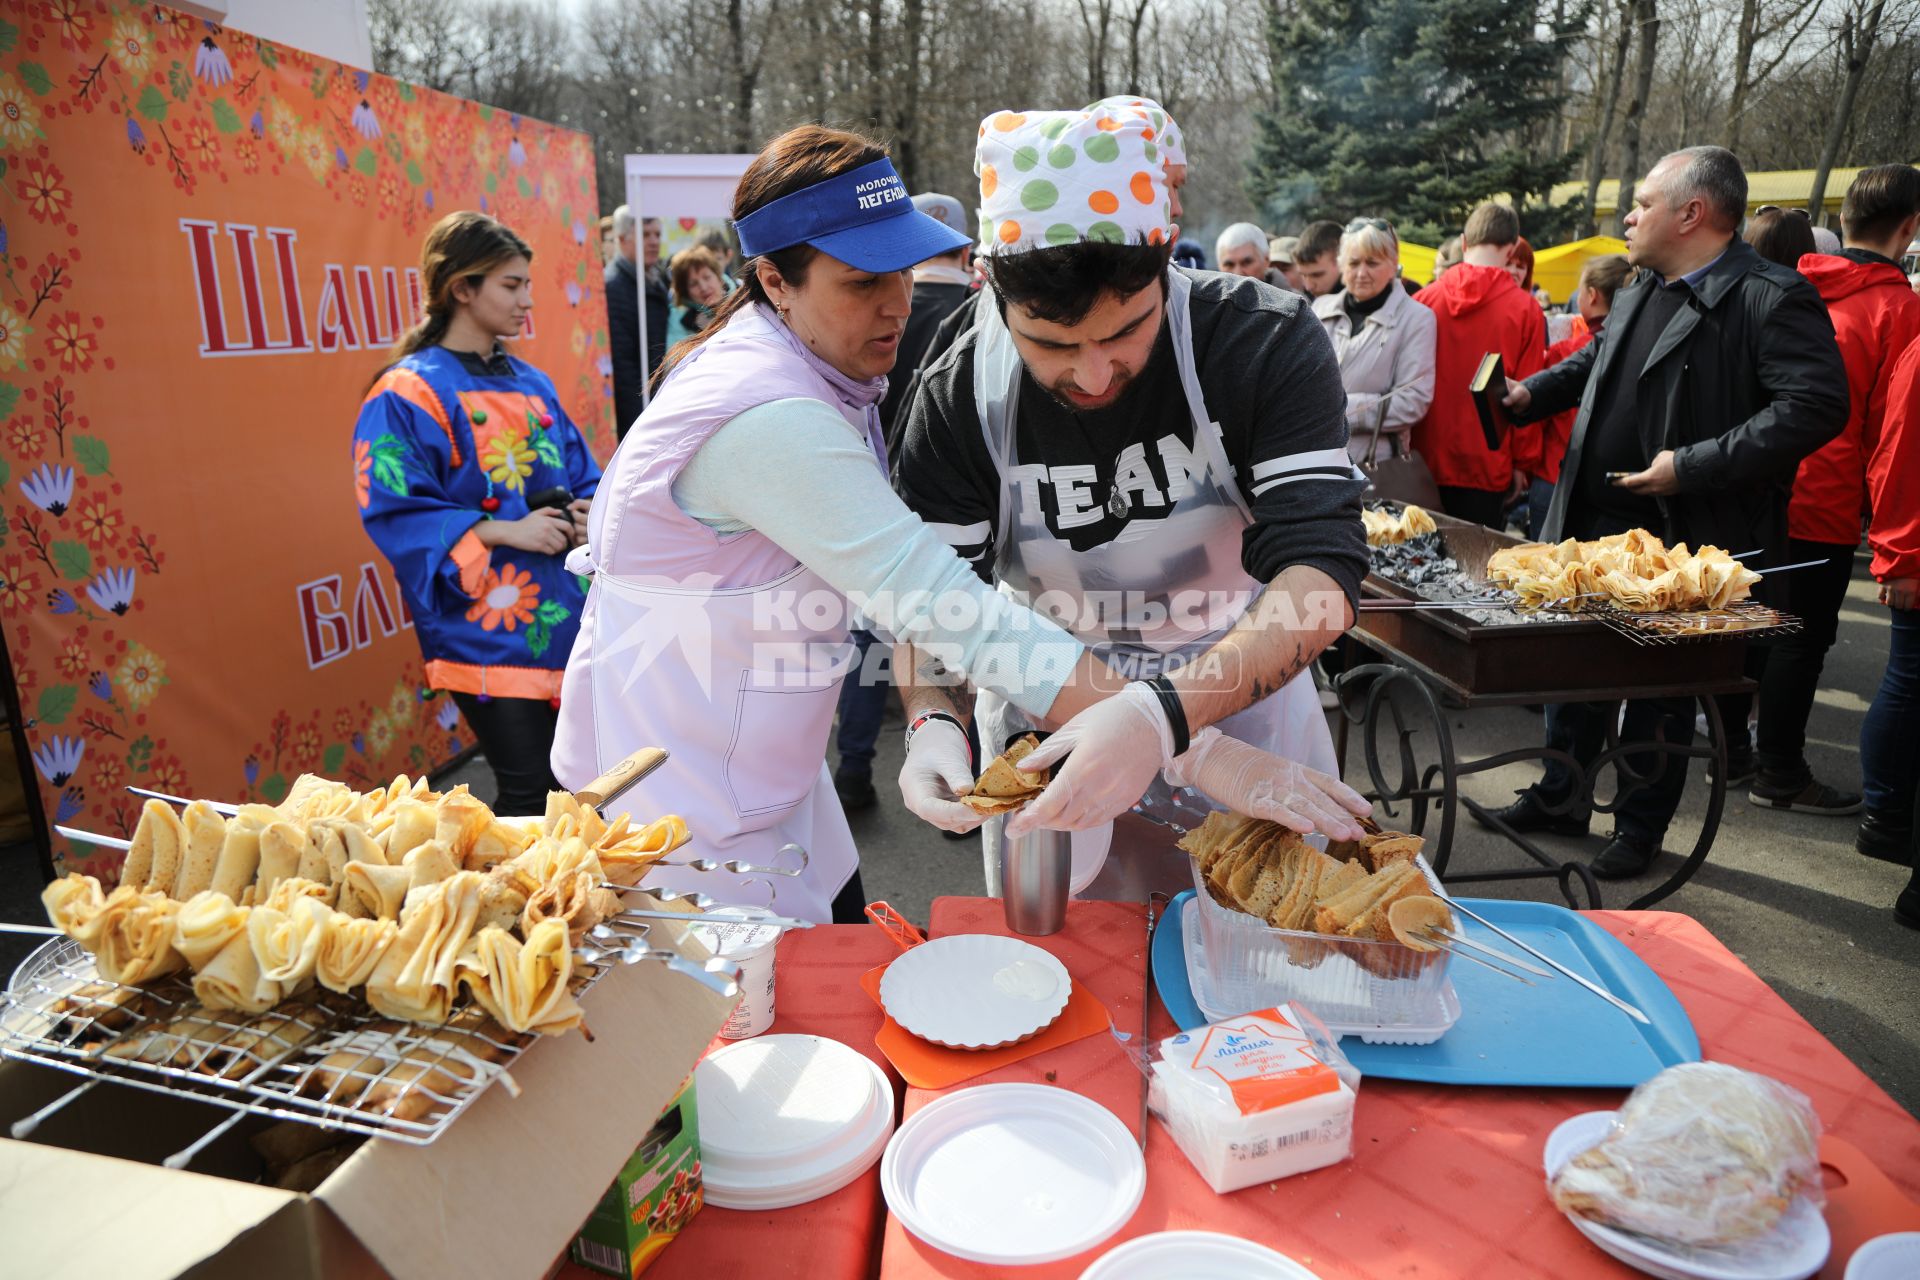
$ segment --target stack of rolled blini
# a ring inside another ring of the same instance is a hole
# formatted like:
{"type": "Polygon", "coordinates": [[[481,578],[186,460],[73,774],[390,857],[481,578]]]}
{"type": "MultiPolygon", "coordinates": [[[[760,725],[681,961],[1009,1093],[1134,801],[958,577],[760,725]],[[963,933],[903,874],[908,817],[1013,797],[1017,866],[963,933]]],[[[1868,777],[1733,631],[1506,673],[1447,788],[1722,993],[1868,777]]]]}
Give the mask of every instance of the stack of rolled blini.
{"type": "Polygon", "coordinates": [[[686,839],[686,825],[675,816],[632,831],[623,817],[611,826],[565,792],[551,795],[547,815],[531,826],[503,824],[463,787],[428,801],[422,788],[403,779],[374,797],[308,784],[304,777],[283,807],[226,819],[202,804],[177,817],[163,802],[149,801],[135,834],[123,885],[106,894],[94,878],[73,874],[49,886],[42,898],[52,922],[93,954],[102,978],[131,985],[190,969],[194,994],[207,1009],[261,1013],[318,985],[343,995],[361,989],[369,1006],[391,1018],[430,1024],[445,1022],[461,989],[512,1031],[557,1034],[580,1025],[581,1012],[568,990],[574,947],[592,925],[619,909],[618,897],[603,882],[632,883],[659,857],[686,839]]]}

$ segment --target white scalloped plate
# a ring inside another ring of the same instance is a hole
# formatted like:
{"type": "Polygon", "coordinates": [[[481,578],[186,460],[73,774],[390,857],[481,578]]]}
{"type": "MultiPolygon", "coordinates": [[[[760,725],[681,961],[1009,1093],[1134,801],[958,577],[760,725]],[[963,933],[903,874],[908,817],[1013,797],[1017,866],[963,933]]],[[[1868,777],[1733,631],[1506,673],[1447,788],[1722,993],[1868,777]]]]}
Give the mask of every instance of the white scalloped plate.
{"type": "Polygon", "coordinates": [[[1063,1012],[1071,996],[1071,977],[1058,959],[1037,946],[1001,935],[975,934],[936,938],[906,951],[889,965],[880,984],[881,1003],[889,1016],[912,1035],[946,1047],[968,1050],[995,1048],[1025,1040],[1045,1029],[1063,1012]]]}

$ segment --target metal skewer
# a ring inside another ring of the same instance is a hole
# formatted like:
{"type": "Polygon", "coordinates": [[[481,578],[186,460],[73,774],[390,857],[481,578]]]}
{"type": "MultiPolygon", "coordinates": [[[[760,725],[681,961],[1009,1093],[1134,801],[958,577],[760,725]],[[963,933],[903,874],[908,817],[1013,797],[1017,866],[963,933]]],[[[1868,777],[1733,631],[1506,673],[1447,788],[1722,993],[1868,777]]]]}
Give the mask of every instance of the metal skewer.
{"type": "MultiPolygon", "coordinates": [[[[687,924],[716,923],[732,923],[772,927],[780,930],[813,928],[813,922],[788,917],[772,916],[761,918],[746,916],[720,914],[716,912],[692,913],[633,909],[621,911],[611,919],[615,922],[630,920],[664,920],[687,924]]],[[[604,924],[596,927],[593,933],[598,936],[599,930],[608,927],[604,924]]]]}
{"type": "Polygon", "coordinates": [[[100,1084],[101,1080],[91,1079],[55,1099],[31,1114],[13,1123],[8,1133],[15,1140],[25,1140],[46,1120],[100,1084]]]}
{"type": "Polygon", "coordinates": [[[54,828],[56,833],[78,842],[90,844],[100,847],[127,850],[131,848],[131,842],[124,839],[100,835],[57,824],[54,828]]]}
{"type": "Polygon", "coordinates": [[[7,933],[40,936],[64,936],[63,931],[54,927],[22,924],[0,923],[0,933],[7,933]]]}
{"type": "Polygon", "coordinates": [[[792,852],[798,855],[799,865],[793,869],[776,866],[751,864],[737,859],[724,861],[702,858],[682,860],[663,858],[655,865],[664,866],[684,867],[702,872],[726,871],[737,875],[770,874],[792,877],[800,876],[805,872],[809,859],[807,851],[796,843],[789,843],[781,847],[776,857],[792,852]]]}
{"type": "Polygon", "coordinates": [[[1439,949],[1457,958],[1472,962],[1501,975],[1529,986],[1534,985],[1530,978],[1475,955],[1471,951],[1463,949],[1458,945],[1463,939],[1432,927],[1420,931],[1422,937],[1439,949]]]}
{"type": "Polygon", "coordinates": [[[1621,999],[1606,989],[1575,972],[1461,904],[1457,899],[1448,898],[1447,902],[1449,906],[1520,948],[1527,953],[1643,1024],[1651,1025],[1651,1019],[1637,1008],[1621,999]]]}
{"type": "Polygon", "coordinates": [[[1808,567],[1814,567],[1827,564],[1828,558],[1822,558],[1785,565],[1754,570],[1752,571],[1763,576],[1808,567]]]}
{"type": "Polygon", "coordinates": [[[1555,975],[1551,971],[1537,967],[1507,952],[1488,946],[1462,934],[1454,934],[1448,933],[1447,937],[1454,942],[1504,963],[1515,967],[1542,978],[1551,978],[1555,975]]]}
{"type": "MultiPolygon", "coordinates": [[[[146,798],[160,800],[183,808],[192,802],[185,798],[146,788],[130,785],[123,788],[129,793],[146,798]]],[[[237,815],[240,806],[226,802],[204,801],[207,805],[215,811],[229,817],[237,815]]]]}

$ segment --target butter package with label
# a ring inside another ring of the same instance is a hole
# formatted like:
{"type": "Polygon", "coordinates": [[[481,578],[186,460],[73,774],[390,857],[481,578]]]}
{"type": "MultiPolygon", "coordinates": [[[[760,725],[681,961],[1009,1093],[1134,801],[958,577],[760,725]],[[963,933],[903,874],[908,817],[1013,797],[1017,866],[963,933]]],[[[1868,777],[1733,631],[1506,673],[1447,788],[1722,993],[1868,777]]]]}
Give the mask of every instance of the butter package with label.
{"type": "Polygon", "coordinates": [[[1163,1119],[1179,1147],[1216,1192],[1223,1193],[1337,1163],[1351,1155],[1353,1118],[1359,1074],[1339,1051],[1337,1040],[1309,1013],[1284,1005],[1186,1031],[1161,1041],[1150,1056],[1150,1107],[1163,1119]]]}

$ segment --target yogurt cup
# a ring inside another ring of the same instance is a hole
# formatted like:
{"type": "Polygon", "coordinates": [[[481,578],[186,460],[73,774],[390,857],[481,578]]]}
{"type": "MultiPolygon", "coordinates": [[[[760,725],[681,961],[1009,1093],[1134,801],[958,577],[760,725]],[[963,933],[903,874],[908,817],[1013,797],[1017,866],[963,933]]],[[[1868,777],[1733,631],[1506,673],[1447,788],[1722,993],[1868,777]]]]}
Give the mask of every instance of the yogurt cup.
{"type": "MultiPolygon", "coordinates": [[[[723,1039],[740,1040],[761,1034],[771,1027],[775,1016],[775,955],[782,930],[772,926],[740,922],[694,924],[688,929],[712,954],[739,969],[740,998],[719,1034],[723,1039]]],[[[717,907],[725,914],[761,920],[774,914],[761,907],[717,907]]]]}

